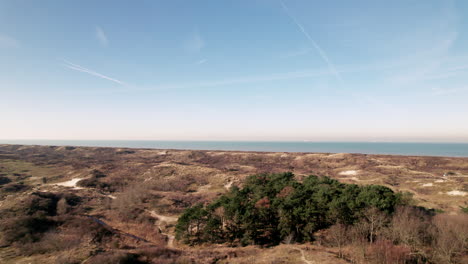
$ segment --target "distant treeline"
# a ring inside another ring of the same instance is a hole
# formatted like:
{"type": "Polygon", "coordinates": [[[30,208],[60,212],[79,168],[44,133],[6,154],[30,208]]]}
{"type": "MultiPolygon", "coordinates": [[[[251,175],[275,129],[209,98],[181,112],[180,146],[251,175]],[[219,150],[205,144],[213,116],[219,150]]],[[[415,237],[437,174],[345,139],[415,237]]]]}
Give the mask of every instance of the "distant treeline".
{"type": "Polygon", "coordinates": [[[176,229],[178,238],[186,243],[193,244],[208,242],[216,243],[231,242],[238,242],[243,245],[253,244],[268,245],[277,244],[284,240],[302,242],[314,240],[314,232],[327,228],[336,223],[352,225],[365,214],[366,209],[372,208],[386,214],[392,214],[397,206],[405,204],[407,200],[402,193],[396,193],[384,186],[374,185],[360,186],[353,184],[346,184],[327,177],[308,176],[302,182],[298,182],[292,173],[268,174],[256,175],[248,177],[242,189],[234,186],[229,192],[207,206],[197,205],[187,209],[179,219],[176,229]]]}

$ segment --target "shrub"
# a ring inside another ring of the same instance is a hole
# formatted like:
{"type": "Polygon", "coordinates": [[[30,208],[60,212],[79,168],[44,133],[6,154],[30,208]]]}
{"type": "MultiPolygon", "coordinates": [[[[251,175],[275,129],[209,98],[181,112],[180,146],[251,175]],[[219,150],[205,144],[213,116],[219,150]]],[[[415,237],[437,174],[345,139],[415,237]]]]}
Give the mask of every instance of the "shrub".
{"type": "Polygon", "coordinates": [[[468,207],[464,207],[460,206],[460,208],[463,213],[468,214],[468,207]]]}
{"type": "Polygon", "coordinates": [[[19,248],[22,255],[26,255],[43,254],[51,252],[55,252],[64,250],[76,247],[82,242],[79,236],[63,234],[59,234],[55,229],[54,231],[45,232],[39,241],[32,243],[18,245],[19,248]]]}
{"type": "Polygon", "coordinates": [[[43,233],[56,226],[55,222],[43,216],[22,216],[20,217],[10,218],[2,221],[1,230],[3,234],[2,239],[2,244],[10,245],[15,242],[23,244],[35,242],[39,241],[41,238],[43,233]]]}
{"type": "Polygon", "coordinates": [[[404,264],[408,262],[411,258],[410,254],[411,250],[407,247],[403,246],[395,245],[389,240],[379,240],[375,243],[370,245],[368,249],[368,252],[370,263],[381,264],[404,264]]]}
{"type": "Polygon", "coordinates": [[[173,260],[181,255],[181,253],[179,250],[171,249],[163,247],[153,247],[151,248],[143,249],[138,251],[137,253],[140,257],[141,260],[149,262],[153,261],[153,264],[156,260],[156,263],[160,263],[164,260],[170,260],[175,261],[173,260]]]}
{"type": "Polygon", "coordinates": [[[11,182],[11,181],[8,177],[2,176],[0,176],[0,185],[3,185],[11,182]]]}
{"type": "Polygon", "coordinates": [[[99,170],[96,170],[96,169],[92,171],[92,174],[94,178],[103,178],[108,176],[99,170]]]}
{"type": "Polygon", "coordinates": [[[8,193],[14,193],[22,191],[24,191],[30,188],[30,187],[22,183],[10,183],[2,186],[1,190],[8,193]]]}
{"type": "Polygon", "coordinates": [[[37,213],[42,213],[49,216],[53,216],[56,215],[57,202],[61,199],[56,195],[52,193],[44,192],[34,192],[25,202],[25,207],[28,215],[33,215],[37,213]]]}
{"type": "Polygon", "coordinates": [[[149,263],[139,260],[139,256],[136,254],[131,253],[113,252],[107,252],[95,256],[90,259],[89,259],[87,263],[94,264],[142,264],[149,263]]]}
{"type": "Polygon", "coordinates": [[[95,188],[99,190],[112,192],[114,191],[108,183],[101,182],[97,177],[92,177],[90,178],[81,180],[76,184],[81,187],[91,188],[95,188]]]}
{"type": "Polygon", "coordinates": [[[110,240],[113,235],[112,231],[99,223],[98,219],[90,217],[71,216],[67,216],[61,219],[62,223],[62,228],[68,230],[78,230],[82,234],[91,237],[91,241],[95,243],[100,243],[106,240],[110,240]]]}

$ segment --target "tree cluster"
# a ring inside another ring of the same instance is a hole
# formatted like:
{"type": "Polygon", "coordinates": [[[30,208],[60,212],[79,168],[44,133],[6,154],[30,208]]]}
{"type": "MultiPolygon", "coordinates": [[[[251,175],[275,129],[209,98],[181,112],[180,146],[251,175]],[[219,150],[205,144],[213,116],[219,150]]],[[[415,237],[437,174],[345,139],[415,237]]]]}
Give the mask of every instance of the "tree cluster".
{"type": "MultiPolygon", "coordinates": [[[[297,181],[292,173],[283,173],[279,174],[268,174],[254,175],[247,178],[243,188],[232,187],[230,191],[209,205],[197,205],[187,209],[179,219],[176,228],[177,239],[189,244],[197,244],[206,242],[215,243],[239,243],[243,245],[255,244],[260,245],[274,245],[284,241],[293,242],[302,242],[314,240],[314,233],[319,230],[327,228],[337,223],[351,225],[366,215],[367,209],[372,208],[385,214],[392,214],[396,207],[404,201],[402,194],[394,192],[387,187],[376,185],[360,186],[353,184],[344,184],[328,177],[307,176],[302,182],[297,181]]],[[[370,232],[370,239],[376,236],[375,232],[370,232]]],[[[369,221],[378,221],[370,216],[369,221]]]]}

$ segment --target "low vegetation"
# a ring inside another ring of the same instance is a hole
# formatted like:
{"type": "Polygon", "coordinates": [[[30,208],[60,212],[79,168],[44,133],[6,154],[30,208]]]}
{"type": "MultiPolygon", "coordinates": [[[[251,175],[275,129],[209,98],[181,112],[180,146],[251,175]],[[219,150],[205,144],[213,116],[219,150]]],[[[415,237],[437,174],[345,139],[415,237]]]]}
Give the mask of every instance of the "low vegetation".
{"type": "Polygon", "coordinates": [[[358,263],[453,263],[466,253],[468,240],[468,217],[464,215],[456,216],[436,215],[434,211],[419,207],[409,206],[410,199],[404,193],[396,193],[387,187],[376,185],[361,186],[341,183],[327,177],[308,176],[302,182],[298,182],[292,173],[254,175],[247,178],[242,189],[233,187],[229,192],[213,202],[206,205],[199,204],[186,209],[179,219],[176,228],[176,237],[185,243],[192,245],[207,243],[225,243],[244,246],[251,244],[269,246],[285,243],[321,241],[339,249],[338,255],[358,263]]]}
{"type": "Polygon", "coordinates": [[[42,263],[229,263],[289,263],[358,264],[391,263],[467,263],[467,193],[468,158],[414,157],[379,155],[199,151],[0,145],[0,263],[11,264],[42,263]]]}

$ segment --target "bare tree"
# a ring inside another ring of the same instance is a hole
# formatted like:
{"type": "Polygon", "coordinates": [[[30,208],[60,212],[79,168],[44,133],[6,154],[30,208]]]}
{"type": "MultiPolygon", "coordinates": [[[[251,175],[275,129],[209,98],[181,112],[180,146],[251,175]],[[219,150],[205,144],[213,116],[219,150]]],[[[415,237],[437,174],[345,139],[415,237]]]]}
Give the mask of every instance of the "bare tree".
{"type": "Polygon", "coordinates": [[[433,227],[432,232],[433,238],[432,249],[435,260],[441,263],[456,263],[456,258],[466,253],[468,249],[468,215],[438,215],[433,218],[433,227]]]}
{"type": "Polygon", "coordinates": [[[391,223],[389,238],[398,243],[402,243],[407,245],[411,247],[412,251],[419,251],[421,254],[421,250],[426,244],[429,239],[427,230],[429,229],[430,225],[430,220],[429,216],[425,214],[420,210],[416,208],[405,206],[397,208],[392,218],[391,223]]]}
{"type": "Polygon", "coordinates": [[[368,245],[368,229],[367,224],[363,221],[359,221],[353,225],[348,228],[349,230],[349,237],[351,241],[353,244],[354,249],[354,253],[351,257],[353,263],[360,263],[364,261],[365,259],[366,253],[366,249],[368,245]]]}
{"type": "Polygon", "coordinates": [[[380,234],[385,225],[388,221],[388,218],[386,214],[375,207],[371,207],[365,211],[362,218],[363,222],[367,228],[368,233],[370,242],[372,244],[375,240],[376,236],[380,234]]]}
{"type": "Polygon", "coordinates": [[[342,258],[343,256],[342,247],[347,243],[348,239],[348,227],[345,225],[341,223],[337,223],[329,228],[328,230],[329,234],[329,237],[333,245],[334,246],[338,247],[339,251],[339,257],[342,258]]]}

